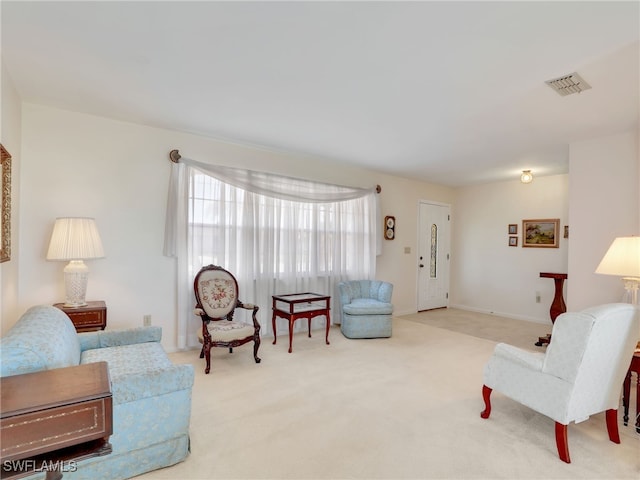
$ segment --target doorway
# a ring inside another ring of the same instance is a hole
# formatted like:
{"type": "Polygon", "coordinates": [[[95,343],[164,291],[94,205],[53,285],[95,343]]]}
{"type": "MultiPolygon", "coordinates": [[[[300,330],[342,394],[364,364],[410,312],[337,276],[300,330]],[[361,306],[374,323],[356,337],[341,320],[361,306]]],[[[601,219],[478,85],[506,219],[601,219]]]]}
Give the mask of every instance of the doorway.
{"type": "Polygon", "coordinates": [[[418,253],[418,311],[447,307],[449,302],[450,242],[450,205],[433,202],[421,202],[419,206],[419,230],[418,253]]]}

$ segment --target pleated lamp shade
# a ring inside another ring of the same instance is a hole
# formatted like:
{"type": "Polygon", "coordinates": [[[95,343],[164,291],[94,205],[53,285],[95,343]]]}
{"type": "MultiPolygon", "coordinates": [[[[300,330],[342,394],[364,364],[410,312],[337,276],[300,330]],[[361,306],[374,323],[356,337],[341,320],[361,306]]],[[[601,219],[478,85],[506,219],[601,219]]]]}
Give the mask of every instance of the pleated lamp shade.
{"type": "Polygon", "coordinates": [[[56,219],[46,259],[52,260],[70,261],[64,270],[66,296],[65,307],[79,307],[87,305],[85,299],[89,270],[82,260],[101,258],[105,257],[103,247],[95,220],[91,218],[79,217],[65,217],[56,219]]]}
{"type": "Polygon", "coordinates": [[[100,236],[96,224],[95,219],[82,217],[66,217],[56,219],[47,255],[47,260],[76,260],[98,258],[104,258],[104,251],[100,236]]]}
{"type": "MultiPolygon", "coordinates": [[[[625,290],[624,301],[638,306],[638,293],[640,286],[640,237],[636,236],[630,236],[628,237],[619,237],[614,240],[605,255],[596,269],[596,273],[603,274],[621,276],[625,290]]],[[[640,348],[640,331],[638,337],[638,348],[640,348]]]]}
{"type": "Polygon", "coordinates": [[[596,273],[621,276],[624,277],[640,277],[640,236],[631,236],[629,237],[619,237],[615,239],[596,269],[596,273]]]}

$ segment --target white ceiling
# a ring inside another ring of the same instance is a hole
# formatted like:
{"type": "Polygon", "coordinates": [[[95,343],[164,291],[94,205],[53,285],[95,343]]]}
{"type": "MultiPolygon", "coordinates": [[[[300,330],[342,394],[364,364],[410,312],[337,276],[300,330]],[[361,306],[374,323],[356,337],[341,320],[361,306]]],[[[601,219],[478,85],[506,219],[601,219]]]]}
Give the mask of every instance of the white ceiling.
{"type": "Polygon", "coordinates": [[[15,2],[1,1],[2,59],[24,101],[275,149],[320,156],[405,177],[454,186],[518,178],[519,171],[530,168],[538,175],[566,173],[569,143],[639,127],[639,2],[392,2],[15,2]],[[562,98],[543,82],[576,71],[594,88],[562,98]]]}

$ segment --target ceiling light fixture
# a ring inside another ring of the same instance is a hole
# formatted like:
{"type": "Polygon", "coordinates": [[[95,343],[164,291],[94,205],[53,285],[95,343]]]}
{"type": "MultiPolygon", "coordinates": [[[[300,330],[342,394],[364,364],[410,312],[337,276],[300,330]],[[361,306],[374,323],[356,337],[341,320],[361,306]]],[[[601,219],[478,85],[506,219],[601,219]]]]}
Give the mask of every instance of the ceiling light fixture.
{"type": "Polygon", "coordinates": [[[533,175],[531,171],[532,170],[523,170],[523,171],[520,178],[521,182],[525,184],[531,183],[533,180],[533,175]]]}

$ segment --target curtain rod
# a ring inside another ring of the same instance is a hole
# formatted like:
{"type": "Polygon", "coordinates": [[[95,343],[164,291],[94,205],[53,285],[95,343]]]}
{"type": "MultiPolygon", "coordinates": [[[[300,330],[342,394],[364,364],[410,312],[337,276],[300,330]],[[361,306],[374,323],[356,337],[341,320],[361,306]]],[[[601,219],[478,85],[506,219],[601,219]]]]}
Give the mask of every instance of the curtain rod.
{"type": "MultiPolygon", "coordinates": [[[[170,160],[174,163],[179,163],[181,156],[179,153],[178,149],[175,149],[170,151],[169,156],[170,160]]],[[[377,185],[376,186],[376,193],[380,194],[382,190],[382,188],[379,184],[377,185]]]]}
{"type": "Polygon", "coordinates": [[[170,151],[169,156],[170,160],[174,163],[179,163],[179,161],[181,157],[178,150],[176,149],[170,151]]]}

